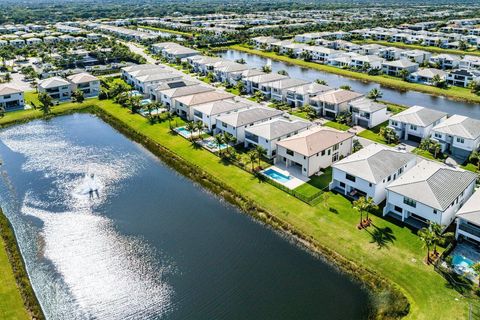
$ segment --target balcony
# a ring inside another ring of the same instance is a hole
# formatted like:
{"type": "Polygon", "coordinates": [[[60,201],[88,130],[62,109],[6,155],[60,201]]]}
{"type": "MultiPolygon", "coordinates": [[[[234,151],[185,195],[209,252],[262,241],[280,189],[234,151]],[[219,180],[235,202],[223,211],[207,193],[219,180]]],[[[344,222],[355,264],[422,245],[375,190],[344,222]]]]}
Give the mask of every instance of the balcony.
{"type": "Polygon", "coordinates": [[[479,238],[480,238],[480,228],[472,225],[467,224],[462,222],[459,226],[459,230],[463,231],[479,238]]]}

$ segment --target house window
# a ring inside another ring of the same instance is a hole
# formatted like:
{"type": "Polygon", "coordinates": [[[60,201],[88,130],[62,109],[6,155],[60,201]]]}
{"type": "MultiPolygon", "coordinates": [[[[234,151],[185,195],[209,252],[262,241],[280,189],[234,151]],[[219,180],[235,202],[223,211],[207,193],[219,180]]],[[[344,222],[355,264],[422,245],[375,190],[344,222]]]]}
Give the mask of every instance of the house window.
{"type": "Polygon", "coordinates": [[[372,183],[369,183],[369,187],[372,187],[372,183]]]}
{"type": "Polygon", "coordinates": [[[324,156],[326,151],[324,150],[322,150],[321,155],[324,156]]]}
{"type": "Polygon", "coordinates": [[[331,149],[329,149],[327,153],[329,155],[331,155],[331,149]]]}
{"type": "Polygon", "coordinates": [[[435,209],[433,209],[433,213],[436,214],[437,214],[437,210],[435,209]]]}
{"type": "Polygon", "coordinates": [[[344,182],[340,182],[340,186],[341,188],[345,188],[346,184],[344,182]]]}
{"type": "Polygon", "coordinates": [[[333,146],[333,151],[334,151],[338,150],[339,146],[340,145],[336,144],[333,146]]]}
{"type": "Polygon", "coordinates": [[[291,156],[295,155],[293,154],[295,153],[291,150],[288,150],[287,148],[286,153],[287,154],[291,156]]]}
{"type": "Polygon", "coordinates": [[[464,143],[464,141],[465,143],[464,138],[457,137],[457,142],[460,143],[464,143]]]}
{"type": "Polygon", "coordinates": [[[398,170],[398,175],[401,175],[403,172],[403,167],[398,170]]]}
{"type": "Polygon", "coordinates": [[[434,137],[437,138],[442,138],[442,134],[438,133],[434,133],[434,137]]]}
{"type": "Polygon", "coordinates": [[[346,179],[353,182],[356,182],[356,177],[349,174],[346,174],[346,179]]]}
{"type": "Polygon", "coordinates": [[[400,213],[404,212],[403,211],[403,209],[402,208],[398,206],[394,206],[394,210],[400,213]]]}
{"type": "Polygon", "coordinates": [[[391,176],[388,176],[387,181],[391,181],[391,176]]]}
{"type": "Polygon", "coordinates": [[[415,125],[410,125],[410,129],[414,131],[418,130],[417,129],[417,126],[415,125]]]}
{"type": "Polygon", "coordinates": [[[416,208],[416,201],[412,199],[406,197],[405,196],[403,201],[405,205],[406,204],[412,207],[416,208]]]}

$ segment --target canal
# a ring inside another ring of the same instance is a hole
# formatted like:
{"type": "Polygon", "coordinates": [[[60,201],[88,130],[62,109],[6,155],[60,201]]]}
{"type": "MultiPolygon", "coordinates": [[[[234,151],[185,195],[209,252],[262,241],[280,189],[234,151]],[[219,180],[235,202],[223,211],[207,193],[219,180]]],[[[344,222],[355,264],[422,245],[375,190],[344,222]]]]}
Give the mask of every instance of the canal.
{"type": "Polygon", "coordinates": [[[233,60],[244,59],[249,66],[259,68],[267,64],[271,66],[272,72],[277,72],[284,69],[290,77],[312,81],[319,79],[325,80],[329,86],[335,87],[339,87],[343,85],[348,85],[355,91],[362,93],[366,93],[375,88],[379,88],[383,93],[382,100],[409,106],[418,105],[438,110],[452,114],[458,114],[480,119],[480,105],[472,103],[456,101],[443,97],[435,96],[414,91],[403,92],[371,82],[365,82],[338,75],[302,67],[292,64],[266,58],[256,55],[235,50],[228,50],[217,53],[222,57],[226,59],[233,60]]]}
{"type": "Polygon", "coordinates": [[[166,166],[144,148],[128,139],[96,117],[88,114],[76,114],[9,127],[0,131],[0,150],[1,162],[0,199],[2,207],[14,226],[32,283],[48,319],[330,319],[364,319],[368,317],[370,302],[369,295],[362,287],[321,259],[316,258],[270,229],[262,225],[166,166]]]}

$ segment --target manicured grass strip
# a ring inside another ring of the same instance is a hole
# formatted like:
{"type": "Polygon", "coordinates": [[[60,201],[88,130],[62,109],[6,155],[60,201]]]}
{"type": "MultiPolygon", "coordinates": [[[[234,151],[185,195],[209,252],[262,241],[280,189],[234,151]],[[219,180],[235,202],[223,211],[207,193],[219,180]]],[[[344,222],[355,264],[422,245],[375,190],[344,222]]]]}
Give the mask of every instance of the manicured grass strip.
{"type": "Polygon", "coordinates": [[[35,318],[36,319],[44,319],[43,313],[32,288],[19,250],[13,230],[8,220],[0,209],[0,319],[5,320],[18,320],[35,318]]]}
{"type": "Polygon", "coordinates": [[[148,29],[161,32],[169,33],[173,35],[179,35],[188,37],[192,37],[193,35],[193,33],[186,32],[182,31],[168,29],[150,26],[141,25],[137,27],[148,29]]]}
{"type": "Polygon", "coordinates": [[[358,137],[360,137],[371,140],[377,143],[383,144],[391,146],[395,146],[397,144],[393,143],[388,144],[386,140],[381,136],[379,134],[381,128],[388,126],[388,121],[385,122],[374,127],[369,129],[367,129],[357,134],[358,137]]]}
{"type": "MultiPolygon", "coordinates": [[[[359,217],[349,201],[342,196],[327,192],[322,195],[322,201],[316,206],[310,206],[267,183],[261,181],[239,168],[224,162],[214,155],[204,150],[192,148],[191,143],[180,137],[170,133],[167,122],[152,125],[143,117],[136,115],[110,101],[98,101],[97,106],[117,122],[142,137],[148,137],[144,143],[154,143],[160,145],[180,159],[203,171],[198,174],[200,180],[209,183],[211,176],[214,182],[212,188],[220,187],[235,191],[236,197],[230,193],[219,192],[219,196],[225,196],[228,200],[233,202],[240,197],[243,199],[240,206],[247,212],[251,212],[252,207],[262,208],[257,217],[265,221],[265,211],[271,216],[270,223],[281,228],[287,226],[288,232],[297,235],[328,256],[329,260],[334,261],[353,274],[358,274],[364,281],[371,282],[374,274],[384,277],[401,290],[409,299],[410,311],[406,319],[464,319],[467,315],[469,302],[449,286],[445,279],[435,272],[431,266],[427,266],[422,262],[426,252],[417,236],[409,229],[395,221],[373,216],[374,227],[361,231],[356,229],[359,217]]],[[[374,303],[379,310],[405,307],[400,299],[388,290],[374,297],[374,303]]],[[[13,119],[8,113],[0,122],[5,125],[13,119]]],[[[382,319],[392,318],[392,314],[384,313],[382,319]]]]}
{"type": "Polygon", "coordinates": [[[412,44],[408,44],[400,42],[395,42],[372,40],[361,40],[355,41],[351,41],[358,44],[376,44],[393,47],[415,50],[421,50],[430,52],[438,54],[444,54],[465,55],[469,55],[480,56],[480,51],[475,49],[471,50],[466,50],[466,51],[455,49],[448,49],[432,46],[425,46],[412,44]]]}
{"type": "Polygon", "coordinates": [[[385,86],[405,91],[411,90],[439,96],[444,96],[456,100],[466,101],[474,103],[480,103],[480,96],[473,93],[467,88],[458,87],[452,86],[446,89],[439,88],[422,84],[413,83],[404,81],[398,78],[381,75],[375,76],[322,64],[311,62],[307,62],[303,60],[291,58],[271,52],[267,52],[255,49],[251,49],[241,45],[231,45],[229,49],[241,51],[280,61],[298,65],[302,67],[315,69],[326,72],[364,81],[375,82],[385,86]]]}
{"type": "Polygon", "coordinates": [[[324,126],[330,127],[338,130],[345,131],[349,130],[351,128],[347,125],[332,121],[329,121],[325,123],[324,126]]]}

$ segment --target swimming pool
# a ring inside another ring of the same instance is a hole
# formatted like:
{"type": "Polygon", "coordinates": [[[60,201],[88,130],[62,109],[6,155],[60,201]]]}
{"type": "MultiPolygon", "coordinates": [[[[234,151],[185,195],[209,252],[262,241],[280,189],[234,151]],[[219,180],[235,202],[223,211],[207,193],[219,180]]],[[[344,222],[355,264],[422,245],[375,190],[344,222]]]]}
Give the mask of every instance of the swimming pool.
{"type": "Polygon", "coordinates": [[[228,145],[226,144],[220,144],[220,147],[215,141],[211,140],[209,140],[204,144],[210,149],[215,149],[219,148],[220,149],[224,149],[228,147],[228,145]]]}
{"type": "Polygon", "coordinates": [[[292,178],[290,177],[285,175],[273,169],[268,169],[264,171],[263,170],[263,174],[272,179],[281,183],[285,183],[289,181],[292,178]]]}
{"type": "Polygon", "coordinates": [[[177,132],[183,136],[187,137],[191,136],[192,133],[184,127],[180,127],[175,129],[177,132]]]}
{"type": "Polygon", "coordinates": [[[452,264],[455,266],[470,267],[475,264],[474,263],[472,260],[461,255],[454,255],[452,259],[452,264]]]}

